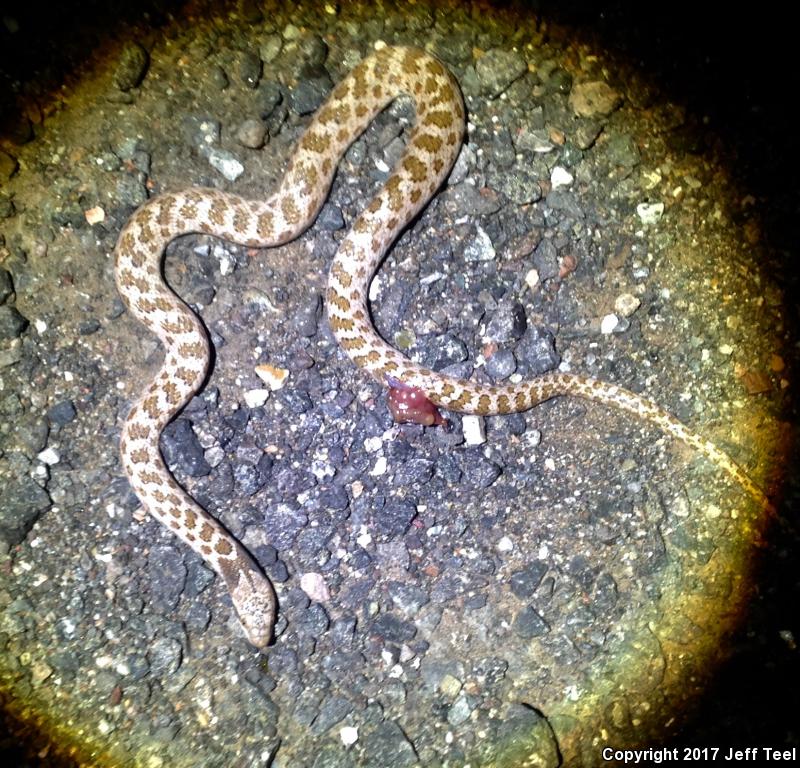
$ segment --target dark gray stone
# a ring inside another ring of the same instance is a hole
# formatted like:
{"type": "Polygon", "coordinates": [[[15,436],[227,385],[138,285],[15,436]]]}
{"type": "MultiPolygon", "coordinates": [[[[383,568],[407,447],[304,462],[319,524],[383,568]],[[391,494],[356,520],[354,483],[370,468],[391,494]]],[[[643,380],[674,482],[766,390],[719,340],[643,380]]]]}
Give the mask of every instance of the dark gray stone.
{"type": "Polygon", "coordinates": [[[533,263],[539,274],[541,280],[551,279],[559,275],[559,269],[558,252],[551,238],[544,238],[537,246],[533,254],[533,263]]]}
{"type": "Polygon", "coordinates": [[[323,606],[318,603],[312,603],[296,617],[295,622],[299,631],[316,638],[321,637],[327,630],[330,624],[330,620],[323,606]]]}
{"type": "Polygon", "coordinates": [[[205,459],[204,452],[189,422],[185,419],[180,418],[167,426],[162,434],[161,445],[165,460],[170,467],[175,467],[181,472],[192,477],[203,477],[211,474],[211,468],[205,459]]]}
{"type": "Polygon", "coordinates": [[[317,111],[322,104],[333,87],[333,83],[329,75],[325,72],[311,79],[301,81],[289,94],[289,105],[294,112],[299,115],[309,114],[317,111]]]}
{"type": "Polygon", "coordinates": [[[319,708],[318,714],[312,724],[311,731],[319,736],[341,721],[353,711],[353,705],[346,699],[340,696],[334,695],[328,695],[319,708]]]}
{"type": "Polygon", "coordinates": [[[316,335],[318,327],[318,322],[322,314],[322,298],[319,294],[315,293],[307,297],[307,298],[301,306],[299,306],[292,317],[291,325],[300,336],[309,337],[316,335]]]}
{"type": "Polygon", "coordinates": [[[377,635],[385,641],[399,644],[411,640],[415,637],[417,630],[413,623],[406,621],[391,613],[382,613],[376,617],[371,626],[371,632],[377,635]]]}
{"type": "Polygon", "coordinates": [[[150,582],[150,593],[152,598],[164,608],[173,610],[177,605],[186,585],[187,571],[181,552],[176,547],[168,546],[156,546],[151,548],[147,561],[147,565],[150,582]]]}
{"type": "Polygon", "coordinates": [[[508,349],[501,349],[496,352],[487,358],[485,368],[487,374],[495,381],[500,381],[509,377],[516,369],[517,365],[516,360],[512,351],[508,349]]]}
{"type": "Polygon", "coordinates": [[[632,168],[636,166],[640,163],[641,159],[640,153],[636,142],[630,134],[613,134],[605,145],[605,150],[608,161],[611,166],[620,166],[626,168],[632,168]]]}
{"type": "Polygon", "coordinates": [[[502,468],[497,464],[483,455],[481,451],[470,450],[466,456],[462,466],[465,481],[471,486],[479,488],[488,488],[495,482],[502,472],[502,468]]]}
{"type": "Polygon", "coordinates": [[[513,572],[510,581],[510,589],[515,596],[521,599],[525,599],[532,596],[544,577],[547,571],[547,565],[540,561],[535,561],[531,565],[524,569],[513,572]]]}
{"type": "Polygon", "coordinates": [[[60,426],[64,426],[72,421],[76,417],[77,413],[74,405],[71,400],[64,400],[52,406],[47,412],[47,417],[51,422],[60,426]]]}
{"type": "Polygon", "coordinates": [[[546,621],[541,617],[533,607],[529,606],[518,613],[513,622],[512,629],[518,636],[524,639],[530,639],[541,636],[549,632],[550,628],[546,621]]]}
{"type": "Polygon", "coordinates": [[[22,477],[8,481],[0,494],[0,540],[9,546],[13,546],[22,542],[26,535],[40,515],[52,506],[48,493],[31,479],[26,477],[22,477]]]}
{"type": "Polygon", "coordinates": [[[504,91],[517,79],[527,72],[527,63],[521,54],[515,51],[503,49],[490,49],[476,62],[475,71],[482,91],[491,98],[497,97],[504,91]]]}
{"type": "Polygon", "coordinates": [[[396,536],[405,534],[408,530],[412,521],[417,514],[416,505],[409,500],[403,499],[389,502],[383,510],[376,514],[375,524],[378,531],[385,536],[396,536]]]}
{"type": "Polygon", "coordinates": [[[519,366],[523,373],[536,375],[545,373],[556,368],[560,362],[560,357],[556,351],[553,336],[547,331],[531,326],[515,348],[515,356],[519,366]]]}
{"type": "Polygon", "coordinates": [[[258,55],[250,51],[244,51],[241,56],[238,73],[241,81],[248,88],[255,89],[258,85],[262,72],[262,62],[258,55]]]}
{"type": "Polygon", "coordinates": [[[269,81],[267,82],[262,82],[258,87],[255,101],[259,115],[262,119],[266,119],[270,117],[278,104],[280,103],[283,97],[281,87],[278,82],[269,81]]]}
{"type": "Polygon", "coordinates": [[[149,60],[149,54],[143,46],[133,41],[124,45],[114,76],[114,82],[121,91],[128,91],[137,86],[143,79],[147,71],[149,60]]]}
{"type": "Polygon", "coordinates": [[[425,605],[430,602],[430,598],[425,590],[412,584],[407,584],[397,581],[390,581],[388,584],[388,591],[391,598],[395,605],[408,616],[414,616],[425,605]]]}
{"type": "Polygon", "coordinates": [[[158,637],[151,644],[147,654],[148,659],[151,671],[155,677],[166,677],[175,673],[181,666],[183,654],[182,648],[180,643],[172,638],[164,637],[158,637]]]}
{"type": "Polygon", "coordinates": [[[264,525],[269,534],[270,543],[278,550],[285,550],[291,547],[298,533],[308,522],[308,518],[305,512],[299,507],[285,503],[269,505],[264,513],[264,525]]]}
{"type": "Polygon", "coordinates": [[[29,321],[13,306],[4,305],[0,307],[0,340],[9,340],[19,338],[29,325],[29,321]]]}
{"type": "Polygon", "coordinates": [[[364,768],[385,768],[390,765],[394,768],[405,768],[417,764],[418,760],[413,747],[404,733],[396,723],[387,721],[380,724],[375,730],[365,733],[362,742],[365,757],[364,768]]]}
{"type": "Polygon", "coordinates": [[[527,329],[527,320],[524,307],[519,301],[507,301],[500,302],[497,309],[487,324],[486,335],[492,340],[498,343],[505,343],[515,341],[521,338],[527,329]]]}

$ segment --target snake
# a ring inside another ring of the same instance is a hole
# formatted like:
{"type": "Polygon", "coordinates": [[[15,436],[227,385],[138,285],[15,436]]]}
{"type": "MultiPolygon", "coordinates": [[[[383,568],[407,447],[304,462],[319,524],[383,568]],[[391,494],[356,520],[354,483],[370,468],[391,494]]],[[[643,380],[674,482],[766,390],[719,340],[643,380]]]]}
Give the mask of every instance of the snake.
{"type": "Polygon", "coordinates": [[[726,473],[764,508],[771,506],[766,496],[742,468],[723,451],[649,399],[613,384],[574,373],[554,371],[514,384],[488,385],[450,376],[417,365],[388,344],[374,331],[368,305],[368,286],[386,251],[446,181],[459,153],[465,131],[465,107],[457,81],[440,59],[419,48],[382,46],[361,61],[333,89],[299,139],[275,192],[263,200],[251,200],[216,188],[198,187],[158,194],[141,205],[122,228],[115,249],[115,279],[120,296],[131,314],[160,339],[165,351],[161,367],[131,409],[121,428],[120,447],[122,466],[137,497],[149,513],[196,552],[224,581],[247,640],[259,650],[271,643],[278,611],[274,586],[245,547],[178,484],[166,465],[159,448],[160,433],[202,386],[210,368],[209,338],[200,319],[168,286],[161,271],[165,246],[181,234],[201,233],[252,248],[275,247],[292,241],[312,224],[325,201],[342,155],[378,114],[400,95],[410,96],[416,113],[404,150],[388,178],[345,234],[330,266],[326,300],[329,324],[339,345],[358,367],[390,387],[389,403],[395,419],[433,426],[443,423],[438,409],[480,415],[522,412],[556,396],[576,396],[619,409],[652,424],[698,452],[726,473]]]}

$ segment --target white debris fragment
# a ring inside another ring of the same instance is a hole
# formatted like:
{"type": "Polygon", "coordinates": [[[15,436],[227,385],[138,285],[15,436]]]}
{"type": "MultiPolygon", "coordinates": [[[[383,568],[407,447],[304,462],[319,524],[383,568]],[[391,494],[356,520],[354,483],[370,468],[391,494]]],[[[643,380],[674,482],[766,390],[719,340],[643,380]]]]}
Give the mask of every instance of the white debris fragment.
{"type": "Polygon", "coordinates": [[[648,226],[656,224],[662,218],[665,207],[663,203],[659,202],[660,203],[642,203],[637,206],[636,210],[639,217],[643,224],[648,226]]]}
{"type": "Polygon", "coordinates": [[[51,466],[59,463],[60,459],[60,456],[56,450],[52,448],[48,448],[37,454],[37,459],[46,465],[51,466]]]}
{"type": "Polygon", "coordinates": [[[507,536],[502,536],[497,543],[496,548],[498,552],[509,552],[513,550],[514,546],[513,542],[511,538],[507,536]]]}
{"type": "Polygon", "coordinates": [[[616,329],[619,324],[619,319],[616,314],[612,313],[604,316],[601,321],[600,328],[601,333],[605,335],[611,334],[616,329]]]}
{"type": "Polygon", "coordinates": [[[485,424],[484,419],[480,416],[472,414],[463,415],[462,422],[462,428],[465,441],[467,445],[480,445],[486,442],[485,424]]]}
{"type": "Polygon", "coordinates": [[[560,166],[556,166],[552,169],[550,181],[553,189],[557,189],[571,186],[574,181],[574,177],[564,168],[560,166]]]}
{"type": "Polygon", "coordinates": [[[244,166],[236,157],[229,152],[212,147],[207,152],[209,164],[218,171],[229,181],[235,181],[244,171],[244,166]]]}
{"type": "Polygon", "coordinates": [[[614,307],[617,313],[623,317],[629,317],[638,309],[641,304],[641,300],[637,297],[630,293],[623,293],[616,298],[614,307]]]}
{"type": "Polygon", "coordinates": [[[383,456],[379,456],[373,468],[369,473],[373,476],[381,476],[385,474],[387,469],[387,459],[383,456]]]}
{"type": "Polygon", "coordinates": [[[326,583],[322,575],[316,572],[308,572],[301,575],[300,583],[301,589],[307,594],[309,598],[317,602],[327,602],[330,598],[330,593],[326,583]]]}
{"type": "Polygon", "coordinates": [[[260,407],[264,405],[270,396],[270,391],[262,388],[258,388],[245,391],[243,396],[246,404],[251,409],[260,407]]]}

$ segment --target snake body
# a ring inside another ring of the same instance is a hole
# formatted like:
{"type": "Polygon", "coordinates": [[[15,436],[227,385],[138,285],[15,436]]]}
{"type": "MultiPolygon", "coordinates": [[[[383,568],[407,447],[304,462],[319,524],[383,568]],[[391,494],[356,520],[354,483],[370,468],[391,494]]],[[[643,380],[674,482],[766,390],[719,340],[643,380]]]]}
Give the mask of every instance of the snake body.
{"type": "Polygon", "coordinates": [[[121,232],[116,249],[116,282],[121,296],[132,314],[159,337],[166,351],[163,366],[131,410],[123,425],[120,446],[123,465],[132,487],[147,511],[196,551],[223,578],[248,639],[256,648],[266,646],[272,637],[277,603],[273,587],[246,549],[176,483],[158,450],[161,431],[202,385],[209,368],[209,341],[199,318],[166,286],[161,270],[164,248],[174,238],[185,233],[203,233],[251,247],[276,246],[293,240],[312,223],[325,200],[341,156],[381,110],[402,93],[412,97],[417,116],[404,153],[386,183],[353,224],[339,248],[330,269],[327,303],[329,322],[340,345],[356,364],[384,383],[389,380],[421,392],[436,405],[452,411],[487,415],[523,411],[558,395],[580,396],[632,413],[693,448],[724,470],[764,507],[769,505],[761,490],[729,456],[652,402],[617,386],[574,374],[550,373],[519,384],[499,386],[477,384],[421,368],[385,343],[372,327],[367,306],[368,283],[387,249],[442,184],[457,158],[464,131],[464,104],[456,81],[441,61],[417,48],[384,47],[362,61],[334,89],[300,138],[277,190],[264,201],[254,201],[211,188],[194,188],[156,196],[137,209],[121,232]]]}

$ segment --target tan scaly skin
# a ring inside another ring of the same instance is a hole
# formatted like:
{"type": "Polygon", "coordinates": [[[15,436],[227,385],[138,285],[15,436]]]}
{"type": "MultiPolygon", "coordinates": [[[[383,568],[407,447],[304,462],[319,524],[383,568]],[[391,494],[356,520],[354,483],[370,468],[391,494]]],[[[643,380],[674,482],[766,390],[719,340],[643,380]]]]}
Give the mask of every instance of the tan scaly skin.
{"type": "Polygon", "coordinates": [[[246,549],[175,482],[159,453],[160,432],[201,386],[209,369],[209,343],[201,322],[164,282],[160,268],[166,244],[181,234],[200,232],[251,247],[276,246],[291,241],[311,225],[326,198],[340,157],[371,121],[397,96],[407,93],[415,102],[416,120],[403,155],[387,182],[351,227],[331,266],[327,299],[329,321],[337,339],[356,364],[384,383],[395,382],[393,402],[423,424],[442,423],[423,400],[453,411],[488,415],[523,411],[557,395],[575,395],[621,409],[651,423],[698,451],[730,476],[763,507],[770,508],[765,495],[729,456],[652,402],[614,385],[573,374],[551,373],[516,385],[484,386],[420,368],[385,343],[374,331],[367,308],[368,285],[377,266],[402,229],[426,204],[448,176],[460,148],[464,130],[464,106],[456,81],[439,60],[417,48],[382,48],[359,64],[336,88],[312,120],[296,148],[278,190],[264,201],[254,201],[206,187],[159,195],[141,206],[122,229],[116,248],[116,281],[120,294],[133,315],[160,338],[166,350],[163,367],[131,410],[122,429],[121,456],[130,483],[146,510],[190,546],[224,579],[249,642],[261,649],[272,637],[277,605],[274,589],[246,549]]]}

